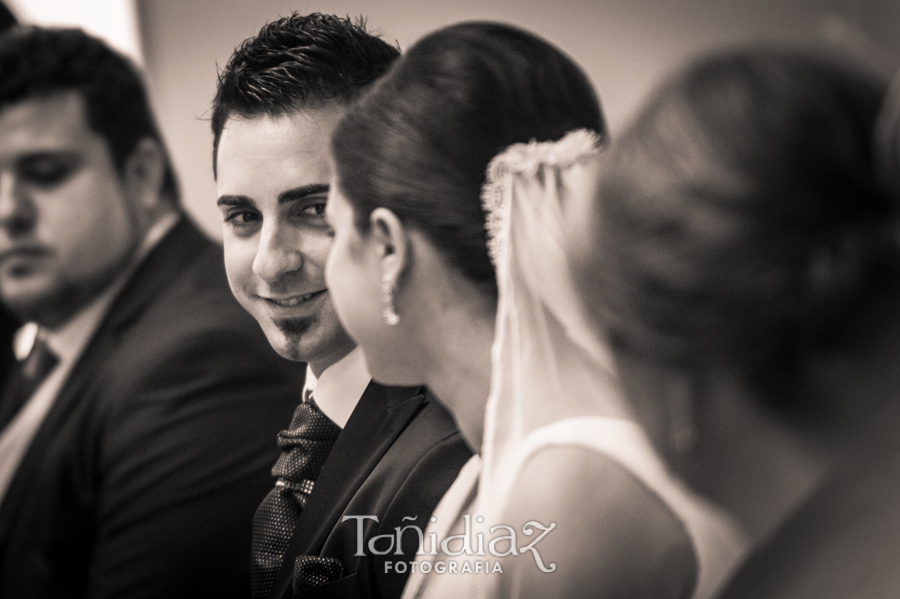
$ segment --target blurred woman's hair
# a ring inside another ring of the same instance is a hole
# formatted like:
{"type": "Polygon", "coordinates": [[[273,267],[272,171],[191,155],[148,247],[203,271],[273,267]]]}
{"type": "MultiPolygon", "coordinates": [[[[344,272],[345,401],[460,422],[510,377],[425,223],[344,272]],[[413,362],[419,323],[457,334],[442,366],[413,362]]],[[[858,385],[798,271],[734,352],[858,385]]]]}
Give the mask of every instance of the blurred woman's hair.
{"type": "Polygon", "coordinates": [[[873,156],[875,124],[887,85],[879,76],[830,57],[786,49],[759,48],[734,51],[700,60],[663,86],[608,155],[598,199],[595,252],[579,259],[580,281],[615,348],[654,362],[691,369],[724,368],[745,376],[752,385],[764,384],[782,400],[798,387],[805,357],[834,345],[877,284],[881,265],[896,254],[897,202],[879,182],[873,156]]]}
{"type": "Polygon", "coordinates": [[[484,213],[479,199],[488,163],[498,152],[517,142],[557,140],[571,130],[584,127],[603,135],[606,129],[599,104],[589,80],[572,60],[543,40],[512,26],[490,23],[464,23],[436,31],[415,44],[337,127],[332,144],[340,186],[355,212],[357,227],[365,232],[372,209],[382,206],[390,209],[403,221],[421,231],[468,280],[496,295],[495,273],[488,257],[484,213]]]}

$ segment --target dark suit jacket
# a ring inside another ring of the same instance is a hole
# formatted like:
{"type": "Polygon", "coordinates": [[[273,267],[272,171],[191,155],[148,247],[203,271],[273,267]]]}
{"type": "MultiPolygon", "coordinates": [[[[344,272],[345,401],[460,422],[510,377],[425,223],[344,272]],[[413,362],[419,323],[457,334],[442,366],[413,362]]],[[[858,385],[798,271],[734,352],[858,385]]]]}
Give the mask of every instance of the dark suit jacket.
{"type": "Polygon", "coordinates": [[[250,524],[254,510],[271,486],[269,470],[277,455],[275,435],[291,414],[303,386],[302,366],[276,356],[254,320],[233,300],[224,271],[222,251],[184,218],[149,255],[119,295],[69,377],[30,446],[0,506],[0,597],[37,599],[63,597],[249,597],[250,524]]]}
{"type": "Polygon", "coordinates": [[[398,598],[409,573],[386,572],[385,561],[414,561],[419,539],[412,531],[403,536],[403,555],[373,555],[365,548],[363,557],[358,555],[357,520],[341,521],[344,516],[378,515],[379,521],[363,520],[364,546],[374,535],[395,535],[395,527],[416,525],[424,531],[433,510],[471,454],[449,413],[423,388],[385,387],[373,382],[367,388],[324,464],[292,537],[273,591],[273,597],[398,598]],[[292,591],[293,568],[296,557],[302,555],[323,556],[340,560],[343,565],[343,577],[327,585],[294,595],[292,591]]]}
{"type": "Polygon", "coordinates": [[[13,344],[16,331],[21,327],[22,323],[17,320],[4,306],[0,305],[0,380],[5,380],[16,362],[13,350],[13,344]]]}

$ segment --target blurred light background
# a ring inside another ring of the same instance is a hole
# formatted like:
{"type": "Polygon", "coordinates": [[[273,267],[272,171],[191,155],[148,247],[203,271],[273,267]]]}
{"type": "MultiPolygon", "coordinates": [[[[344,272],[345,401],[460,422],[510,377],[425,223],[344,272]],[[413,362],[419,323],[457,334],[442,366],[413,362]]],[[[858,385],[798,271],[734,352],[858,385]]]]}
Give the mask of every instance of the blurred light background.
{"type": "Polygon", "coordinates": [[[268,21],[295,11],[367,16],[370,29],[405,48],[430,31],[461,20],[496,20],[516,24],[551,40],[582,65],[599,92],[614,137],[621,130],[656,81],[697,52],[713,47],[760,39],[799,43],[822,42],[841,45],[889,73],[900,64],[900,2],[894,0],[636,0],[417,0],[4,0],[20,20],[44,23],[76,23],[104,37],[146,66],[157,114],[179,172],[185,203],[198,222],[215,238],[221,235],[211,167],[211,138],[207,114],[215,88],[217,66],[224,66],[236,44],[257,32],[268,21]]]}
{"type": "Polygon", "coordinates": [[[104,38],[113,46],[130,56],[139,63],[143,63],[136,2],[132,0],[3,0],[20,22],[59,26],[79,26],[87,31],[104,38]]]}

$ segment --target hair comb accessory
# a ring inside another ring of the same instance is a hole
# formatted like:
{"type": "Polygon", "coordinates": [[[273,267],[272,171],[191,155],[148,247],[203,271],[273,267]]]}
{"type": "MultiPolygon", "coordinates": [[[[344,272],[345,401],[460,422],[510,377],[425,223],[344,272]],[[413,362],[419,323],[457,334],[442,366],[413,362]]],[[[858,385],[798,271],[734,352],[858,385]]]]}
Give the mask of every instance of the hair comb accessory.
{"type": "Polygon", "coordinates": [[[485,212],[489,255],[496,269],[499,265],[505,246],[505,224],[512,195],[512,178],[517,175],[537,176],[542,167],[549,166],[560,170],[598,154],[602,146],[602,138],[596,133],[586,129],[578,129],[570,132],[558,141],[519,143],[511,145],[492,159],[487,168],[486,179],[481,196],[483,208],[485,212]]]}

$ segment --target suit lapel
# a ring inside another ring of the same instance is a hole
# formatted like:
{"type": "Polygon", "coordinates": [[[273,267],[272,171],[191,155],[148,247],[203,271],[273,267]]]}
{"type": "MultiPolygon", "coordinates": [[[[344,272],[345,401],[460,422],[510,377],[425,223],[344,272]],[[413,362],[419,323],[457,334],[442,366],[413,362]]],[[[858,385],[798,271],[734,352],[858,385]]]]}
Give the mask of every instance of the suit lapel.
{"type": "Polygon", "coordinates": [[[275,583],[273,597],[291,596],[294,557],[301,555],[318,555],[330,533],[340,522],[341,516],[353,497],[423,403],[425,396],[421,388],[411,387],[386,387],[372,381],[368,386],[325,462],[286,551],[285,557],[275,583]]]}
{"type": "Polygon", "coordinates": [[[128,284],[117,299],[109,313],[105,325],[116,331],[125,326],[141,313],[145,306],[153,302],[158,294],[172,284],[173,280],[188,268],[192,262],[200,259],[206,251],[214,250],[221,253],[221,249],[203,235],[186,217],[182,216],[179,222],[142,262],[128,284]]]}

